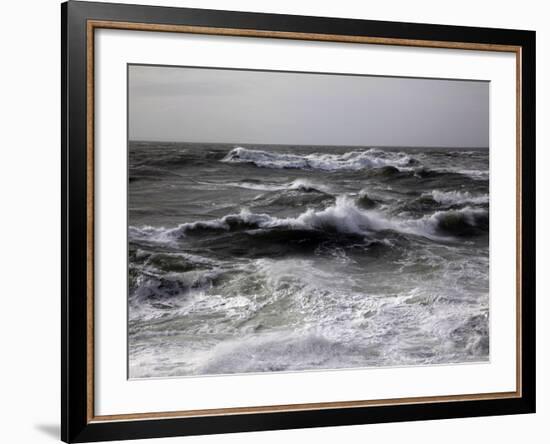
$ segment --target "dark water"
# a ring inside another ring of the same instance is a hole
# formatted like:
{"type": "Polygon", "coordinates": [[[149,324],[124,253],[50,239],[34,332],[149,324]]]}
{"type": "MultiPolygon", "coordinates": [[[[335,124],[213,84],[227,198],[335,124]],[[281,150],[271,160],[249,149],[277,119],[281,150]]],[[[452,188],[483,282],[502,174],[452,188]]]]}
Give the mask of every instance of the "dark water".
{"type": "Polygon", "coordinates": [[[251,146],[131,142],[129,152],[129,358],[130,378],[214,374],[486,361],[489,357],[488,234],[489,214],[488,149],[454,149],[251,146]]]}

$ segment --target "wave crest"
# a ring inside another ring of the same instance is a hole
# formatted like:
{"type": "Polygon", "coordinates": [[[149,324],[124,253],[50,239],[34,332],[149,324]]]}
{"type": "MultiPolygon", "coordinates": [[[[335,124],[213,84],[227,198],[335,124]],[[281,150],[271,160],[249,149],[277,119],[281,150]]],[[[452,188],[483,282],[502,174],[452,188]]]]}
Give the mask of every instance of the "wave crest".
{"type": "Polygon", "coordinates": [[[297,217],[279,218],[265,214],[252,213],[244,208],[240,213],[227,215],[217,219],[185,223],[171,229],[147,227],[141,228],[131,227],[130,237],[136,239],[150,239],[162,242],[171,241],[190,235],[200,235],[221,232],[247,231],[281,229],[305,232],[320,232],[330,234],[337,234],[367,236],[372,233],[387,230],[435,239],[448,234],[458,236],[478,234],[488,230],[488,212],[484,209],[466,207],[458,210],[438,211],[431,215],[416,219],[407,219],[389,218],[377,211],[360,209],[354,200],[345,195],[337,197],[335,204],[321,210],[308,209],[297,217]]]}
{"type": "Polygon", "coordinates": [[[341,154],[326,154],[316,153],[304,155],[262,151],[240,147],[235,147],[220,161],[228,163],[250,163],[262,168],[285,169],[300,169],[330,171],[349,170],[353,171],[368,168],[380,168],[388,166],[399,167],[405,167],[414,164],[415,160],[406,154],[398,152],[390,152],[374,149],[352,151],[341,154]]]}
{"type": "Polygon", "coordinates": [[[487,211],[483,209],[467,207],[459,210],[438,211],[428,218],[428,222],[432,225],[434,229],[440,232],[447,233],[457,236],[466,236],[480,234],[489,230],[489,215],[487,211]]]}
{"type": "Polygon", "coordinates": [[[433,200],[441,204],[453,205],[457,205],[470,203],[475,204],[489,204],[489,194],[474,195],[468,192],[454,191],[449,191],[445,192],[443,191],[435,190],[430,194],[433,200]]]}
{"type": "Polygon", "coordinates": [[[234,182],[226,184],[235,187],[258,191],[266,191],[270,192],[277,191],[299,191],[307,193],[311,192],[324,193],[326,194],[331,193],[329,187],[319,184],[307,179],[297,179],[289,183],[278,184],[276,183],[263,183],[257,180],[243,180],[239,182],[234,182]]]}

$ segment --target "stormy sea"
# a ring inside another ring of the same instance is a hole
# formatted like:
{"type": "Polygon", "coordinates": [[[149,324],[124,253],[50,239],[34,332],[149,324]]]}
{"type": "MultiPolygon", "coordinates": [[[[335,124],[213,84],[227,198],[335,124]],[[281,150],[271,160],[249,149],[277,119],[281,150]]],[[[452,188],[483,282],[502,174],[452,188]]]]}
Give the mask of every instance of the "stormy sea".
{"type": "Polygon", "coordinates": [[[462,363],[487,361],[489,356],[489,149],[251,145],[147,142],[130,142],[128,181],[128,365],[130,378],[158,377],[462,363]]]}

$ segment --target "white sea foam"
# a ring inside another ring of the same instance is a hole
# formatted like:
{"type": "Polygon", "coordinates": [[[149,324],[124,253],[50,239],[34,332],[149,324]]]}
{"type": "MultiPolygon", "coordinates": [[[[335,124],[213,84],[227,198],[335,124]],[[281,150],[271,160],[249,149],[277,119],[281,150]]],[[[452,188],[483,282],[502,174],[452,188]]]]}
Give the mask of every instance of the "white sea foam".
{"type": "Polygon", "coordinates": [[[465,175],[475,180],[488,180],[489,178],[489,171],[487,170],[482,170],[484,171],[479,170],[467,169],[460,169],[455,171],[453,171],[460,174],[465,175]]]}
{"type": "Polygon", "coordinates": [[[233,182],[223,185],[225,186],[229,185],[230,186],[259,191],[299,191],[310,192],[314,191],[326,193],[330,193],[330,188],[325,185],[319,184],[307,179],[297,179],[289,183],[278,184],[274,183],[264,183],[248,181],[233,182]]]}
{"type": "Polygon", "coordinates": [[[443,204],[463,204],[467,203],[478,204],[485,204],[489,202],[489,195],[487,194],[474,195],[468,192],[456,191],[444,191],[434,190],[431,194],[432,198],[437,202],[443,204]]]}
{"type": "Polygon", "coordinates": [[[328,154],[316,153],[305,155],[262,151],[240,147],[236,147],[223,158],[221,162],[234,163],[252,163],[259,167],[279,169],[287,168],[320,170],[324,171],[357,170],[368,168],[378,168],[386,166],[403,167],[409,166],[413,159],[408,155],[398,152],[388,152],[375,149],[361,150],[356,150],[340,154],[328,154]]]}
{"type": "Polygon", "coordinates": [[[330,188],[328,186],[319,184],[316,183],[307,179],[296,179],[288,185],[287,189],[289,190],[310,191],[320,191],[326,193],[330,192],[330,188]]]}

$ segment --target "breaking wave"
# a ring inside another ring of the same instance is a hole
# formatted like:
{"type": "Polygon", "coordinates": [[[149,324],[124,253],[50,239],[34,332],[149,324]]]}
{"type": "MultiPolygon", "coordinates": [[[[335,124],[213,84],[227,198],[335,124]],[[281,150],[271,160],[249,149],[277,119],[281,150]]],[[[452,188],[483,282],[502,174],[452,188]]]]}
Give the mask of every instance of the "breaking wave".
{"type": "Polygon", "coordinates": [[[211,233],[278,229],[319,232],[331,234],[337,234],[367,236],[372,233],[389,230],[401,233],[427,237],[432,239],[449,234],[459,236],[479,234],[488,230],[489,213],[484,209],[466,207],[456,210],[438,211],[430,215],[415,219],[402,219],[388,217],[377,211],[360,209],[354,200],[344,195],[337,198],[335,203],[322,210],[309,209],[296,217],[280,218],[264,214],[253,213],[243,208],[240,213],[227,215],[217,219],[185,223],[174,228],[130,227],[130,237],[137,239],[151,239],[162,242],[172,241],[186,236],[211,234],[211,233]]]}
{"type": "Polygon", "coordinates": [[[329,171],[350,170],[354,171],[369,168],[381,168],[386,166],[401,167],[406,167],[415,163],[414,159],[406,154],[398,152],[391,152],[374,149],[347,152],[343,154],[326,154],[316,153],[304,155],[273,152],[236,147],[223,158],[221,162],[232,163],[250,163],[262,168],[287,169],[299,169],[329,171]]]}

